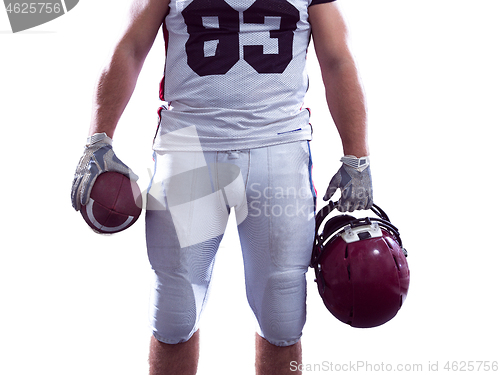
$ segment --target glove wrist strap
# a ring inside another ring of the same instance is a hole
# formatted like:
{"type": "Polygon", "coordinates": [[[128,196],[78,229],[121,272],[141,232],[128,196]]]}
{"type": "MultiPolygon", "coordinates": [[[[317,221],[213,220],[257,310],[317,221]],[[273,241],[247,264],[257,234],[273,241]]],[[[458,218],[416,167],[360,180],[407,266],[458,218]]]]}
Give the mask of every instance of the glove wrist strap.
{"type": "Polygon", "coordinates": [[[103,142],[107,144],[112,145],[112,140],[110,137],[109,138],[105,132],[101,133],[96,133],[91,136],[87,138],[87,146],[91,146],[97,144],[95,143],[99,143],[103,142]]]}
{"type": "Polygon", "coordinates": [[[346,155],[339,160],[348,166],[349,166],[355,169],[360,172],[364,170],[370,165],[370,161],[368,156],[363,157],[359,158],[356,157],[351,155],[346,155]]]}

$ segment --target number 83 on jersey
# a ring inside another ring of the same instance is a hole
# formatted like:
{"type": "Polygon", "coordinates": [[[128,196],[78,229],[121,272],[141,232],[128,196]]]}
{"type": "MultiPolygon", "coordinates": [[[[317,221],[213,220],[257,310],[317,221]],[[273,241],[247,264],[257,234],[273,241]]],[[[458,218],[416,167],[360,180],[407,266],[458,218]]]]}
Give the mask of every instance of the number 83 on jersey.
{"type": "Polygon", "coordinates": [[[283,73],[293,57],[293,38],[300,16],[299,12],[292,4],[285,0],[257,0],[248,8],[240,13],[223,0],[215,0],[208,2],[204,0],[194,0],[181,12],[186,24],[189,37],[185,45],[188,65],[200,76],[226,74],[240,59],[240,42],[243,48],[243,59],[259,73],[283,73]],[[251,38],[244,38],[247,34],[251,38]]]}

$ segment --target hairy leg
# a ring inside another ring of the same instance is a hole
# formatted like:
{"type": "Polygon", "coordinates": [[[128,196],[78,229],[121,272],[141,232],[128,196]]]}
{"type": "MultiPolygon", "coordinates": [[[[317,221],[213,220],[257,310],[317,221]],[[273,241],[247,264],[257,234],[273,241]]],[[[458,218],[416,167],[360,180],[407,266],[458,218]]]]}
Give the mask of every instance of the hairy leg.
{"type": "MultiPolygon", "coordinates": [[[[302,349],[300,341],[294,345],[283,347],[273,345],[256,333],[256,375],[277,375],[292,374],[291,363],[300,364],[302,360],[302,349]]],[[[294,374],[301,374],[301,371],[293,371],[294,374]]]]}
{"type": "Polygon", "coordinates": [[[149,360],[150,366],[150,375],[195,375],[197,371],[199,352],[199,332],[197,331],[187,342],[171,345],[173,344],[166,344],[159,341],[153,336],[151,339],[149,360]]]}

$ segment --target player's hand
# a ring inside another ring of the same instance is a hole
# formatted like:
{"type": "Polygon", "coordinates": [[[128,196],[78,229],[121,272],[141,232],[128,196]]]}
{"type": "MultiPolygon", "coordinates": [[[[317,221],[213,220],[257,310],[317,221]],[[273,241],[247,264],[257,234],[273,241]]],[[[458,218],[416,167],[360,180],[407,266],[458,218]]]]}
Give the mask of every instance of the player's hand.
{"type": "Polygon", "coordinates": [[[80,210],[81,206],[85,205],[89,202],[90,192],[95,181],[100,174],[106,172],[111,171],[121,173],[133,180],[138,180],[138,176],[133,173],[131,169],[127,167],[124,163],[117,158],[112,148],[112,139],[107,136],[106,133],[97,133],[87,139],[87,143],[85,147],[83,156],[82,156],[76,169],[72,187],[71,195],[72,205],[75,210],[80,210]]]}
{"type": "Polygon", "coordinates": [[[353,156],[346,156],[341,158],[343,164],[331,180],[323,199],[326,201],[330,199],[339,188],[341,192],[341,196],[338,202],[338,210],[342,212],[369,209],[373,206],[373,201],[372,180],[368,157],[357,158],[353,156]]]}

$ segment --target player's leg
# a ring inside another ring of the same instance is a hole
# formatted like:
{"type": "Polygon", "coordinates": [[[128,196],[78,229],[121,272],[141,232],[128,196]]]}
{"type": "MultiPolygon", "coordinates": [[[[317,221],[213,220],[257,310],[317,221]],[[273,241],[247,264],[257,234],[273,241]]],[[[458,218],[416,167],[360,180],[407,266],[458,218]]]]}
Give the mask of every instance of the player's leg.
{"type": "Polygon", "coordinates": [[[314,235],[315,196],[310,173],[311,166],[309,148],[307,142],[299,142],[252,150],[250,168],[247,188],[248,216],[239,226],[240,237],[245,265],[245,275],[248,301],[254,312],[259,324],[260,330],[257,341],[256,362],[259,371],[263,374],[285,374],[291,372],[290,361],[301,362],[301,350],[300,339],[306,316],[306,281],[305,274],[308,269],[314,235]]]}
{"type": "Polygon", "coordinates": [[[166,344],[157,340],[153,335],[151,339],[149,360],[150,364],[150,375],[176,375],[180,374],[187,375],[192,375],[196,374],[197,370],[199,354],[199,330],[186,342],[178,344],[166,344]]]}
{"type": "Polygon", "coordinates": [[[150,348],[150,372],[155,375],[177,373],[187,374],[196,372],[198,357],[198,323],[208,296],[209,288],[215,257],[227,219],[227,213],[223,216],[225,206],[220,207],[221,197],[217,193],[217,186],[209,181],[204,166],[211,154],[167,153],[156,156],[156,171],[148,197],[148,209],[146,213],[146,235],[149,259],[154,273],[150,302],[150,318],[153,335],[150,348]],[[208,227],[217,228],[217,232],[205,233],[209,238],[199,237],[203,220],[203,227],[207,228],[207,221],[211,220],[217,224],[208,227]],[[179,366],[186,366],[181,372],[171,372],[179,366]],[[205,204],[197,205],[205,199],[205,204]],[[207,190],[208,185],[212,191],[207,190]]]}
{"type": "Polygon", "coordinates": [[[301,341],[289,346],[282,347],[271,344],[265,339],[258,334],[256,334],[256,340],[255,344],[256,350],[256,375],[271,375],[288,374],[292,369],[294,374],[299,374],[303,373],[297,367],[292,364],[300,364],[302,361],[302,352],[301,341]]]}

